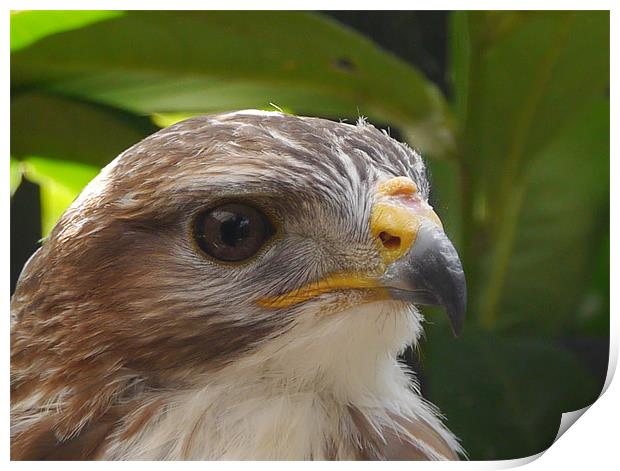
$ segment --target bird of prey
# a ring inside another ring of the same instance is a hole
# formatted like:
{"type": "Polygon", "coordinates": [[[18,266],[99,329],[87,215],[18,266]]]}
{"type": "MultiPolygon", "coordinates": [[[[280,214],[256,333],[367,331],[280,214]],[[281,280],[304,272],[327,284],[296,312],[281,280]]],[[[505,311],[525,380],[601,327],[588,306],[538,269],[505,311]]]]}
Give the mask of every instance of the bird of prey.
{"type": "Polygon", "coordinates": [[[423,330],[418,304],[444,305],[455,334],[462,328],[466,302],[464,274],[457,254],[428,202],[429,186],[422,158],[414,151],[361,119],[356,125],[254,110],[191,118],[156,132],[119,155],[83,190],[24,268],[11,302],[11,453],[13,459],[262,459],[405,459],[420,460],[457,459],[463,453],[455,436],[443,425],[438,409],[423,399],[413,376],[397,355],[418,340],[423,330]]]}

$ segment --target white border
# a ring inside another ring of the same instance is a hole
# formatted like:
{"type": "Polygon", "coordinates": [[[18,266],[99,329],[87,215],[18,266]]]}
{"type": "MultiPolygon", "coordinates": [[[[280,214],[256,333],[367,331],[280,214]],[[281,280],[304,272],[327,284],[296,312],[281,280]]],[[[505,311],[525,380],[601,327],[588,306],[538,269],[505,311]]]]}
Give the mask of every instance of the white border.
{"type": "Polygon", "coordinates": [[[440,0],[429,2],[413,2],[405,0],[394,0],[379,3],[366,0],[313,0],[299,0],[294,2],[283,0],[254,1],[250,0],[205,1],[193,0],[177,0],[173,2],[158,0],[110,0],[106,1],[96,0],[88,2],[73,0],[60,0],[56,1],[42,0],[8,0],[9,8],[13,10],[34,9],[103,9],[112,10],[119,9],[172,10],[234,10],[238,9],[277,10],[464,10],[547,10],[551,9],[568,10],[610,10],[614,2],[607,0],[573,1],[548,0],[544,1],[526,0],[507,2],[488,0],[461,1],[455,0],[440,0]]]}
{"type": "MultiPolygon", "coordinates": [[[[610,365],[604,393],[598,401],[547,451],[535,457],[499,462],[420,463],[312,463],[260,462],[248,463],[222,462],[207,463],[193,462],[171,464],[194,469],[209,467],[224,469],[235,469],[240,466],[250,466],[258,470],[288,470],[292,466],[306,469],[316,466],[331,468],[356,467],[375,470],[377,466],[410,471],[412,466],[435,470],[456,469],[500,469],[526,465],[532,470],[546,470],[557,466],[564,470],[581,469],[585,467],[607,469],[618,461],[618,440],[617,421],[620,417],[620,385],[611,382],[617,364],[620,328],[617,317],[620,306],[612,288],[610,325],[611,335],[610,365]]],[[[365,10],[380,9],[396,10],[521,9],[539,10],[544,9],[611,9],[611,58],[618,56],[618,30],[620,23],[610,1],[591,0],[587,2],[565,1],[542,1],[524,0],[517,2],[505,2],[500,6],[497,1],[473,1],[465,2],[436,0],[432,2],[392,1],[388,4],[363,1],[300,1],[293,3],[285,1],[256,2],[233,0],[222,2],[207,2],[180,0],[174,2],[154,1],[122,1],[116,0],[83,2],[73,1],[22,1],[8,1],[2,25],[2,63],[9,64],[9,10],[38,9],[235,9],[365,10]]],[[[9,421],[9,344],[8,339],[9,265],[6,261],[2,276],[5,331],[1,338],[4,356],[2,398],[2,451],[5,462],[9,459],[8,425],[9,421]]],[[[618,140],[612,132],[611,142],[611,287],[616,286],[620,257],[614,242],[619,242],[619,217],[617,209],[620,191],[613,183],[620,184],[620,165],[618,161],[618,140]]],[[[9,141],[10,77],[7,66],[0,75],[4,90],[2,124],[3,144],[5,149],[2,170],[6,195],[0,202],[1,217],[6,227],[9,217],[8,178],[9,170],[9,141]]],[[[618,124],[618,68],[616,60],[611,63],[611,123],[618,124]]],[[[155,461],[147,464],[126,462],[122,463],[91,463],[87,466],[102,467],[115,466],[124,469],[147,466],[151,469],[162,469],[172,465],[155,461]]],[[[44,465],[48,470],[80,469],[84,464],[52,462],[44,465]]],[[[7,262],[9,258],[9,230],[0,232],[7,262]]],[[[11,466],[28,469],[41,465],[37,463],[24,463],[12,462],[11,466]]]]}

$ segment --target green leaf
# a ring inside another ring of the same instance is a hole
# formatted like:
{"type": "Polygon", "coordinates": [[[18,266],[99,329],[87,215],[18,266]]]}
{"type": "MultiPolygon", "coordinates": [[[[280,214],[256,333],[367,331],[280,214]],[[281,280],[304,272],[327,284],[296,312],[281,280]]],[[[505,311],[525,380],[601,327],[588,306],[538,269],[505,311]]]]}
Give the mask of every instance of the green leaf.
{"type": "Polygon", "coordinates": [[[115,110],[70,99],[38,93],[21,94],[11,102],[11,155],[22,159],[25,177],[41,186],[41,214],[43,236],[47,235],[61,214],[99,169],[128,147],[136,143],[156,129],[147,118],[140,118],[115,110]]]}
{"type": "Polygon", "coordinates": [[[587,284],[588,288],[577,310],[577,330],[587,334],[604,338],[609,336],[610,322],[610,235],[608,231],[602,238],[601,242],[596,250],[596,256],[592,259],[593,265],[593,275],[587,284]]]}
{"type": "Polygon", "coordinates": [[[24,159],[24,176],[40,186],[41,206],[42,237],[46,237],[51,231],[57,220],[83,189],[99,172],[99,168],[91,165],[75,162],[58,160],[35,156],[31,156],[24,159]]]}
{"type": "Polygon", "coordinates": [[[602,387],[574,356],[549,340],[525,338],[510,338],[468,329],[460,339],[454,339],[446,326],[431,326],[427,331],[428,339],[422,347],[422,358],[425,396],[438,407],[448,419],[447,426],[460,438],[471,459],[482,460],[496,460],[522,458],[543,451],[551,445],[557,433],[562,413],[582,408],[596,401],[602,387]]]}
{"type": "Polygon", "coordinates": [[[608,132],[603,110],[591,110],[605,101],[609,84],[609,12],[471,12],[456,14],[452,21],[452,52],[456,115],[460,120],[458,141],[460,148],[460,199],[463,207],[462,222],[463,257],[469,280],[471,306],[482,324],[488,328],[529,320],[559,326],[574,311],[574,302],[585,291],[579,284],[588,252],[585,238],[601,221],[595,216],[608,191],[604,168],[609,163],[608,132]],[[575,131],[587,142],[589,148],[572,136],[575,131]],[[566,276],[568,282],[562,289],[559,282],[566,276]]]}
{"type": "Polygon", "coordinates": [[[157,127],[164,128],[198,115],[199,114],[193,113],[156,113],[151,116],[152,121],[157,127]]]}
{"type": "MultiPolygon", "coordinates": [[[[533,328],[558,333],[575,325],[580,315],[580,309],[592,292],[592,280],[601,246],[609,233],[609,110],[607,99],[601,99],[582,111],[565,131],[553,139],[537,154],[525,172],[523,201],[516,222],[516,230],[511,256],[506,268],[505,289],[499,304],[500,324],[529,331],[533,328]]],[[[603,283],[601,290],[609,289],[603,283]]],[[[609,310],[602,315],[609,317],[609,310]]]]}
{"type": "Polygon", "coordinates": [[[406,63],[380,49],[361,35],[319,15],[301,12],[232,12],[218,11],[168,12],[131,11],[122,16],[93,24],[83,28],[50,36],[12,55],[12,84],[15,90],[34,87],[112,105],[138,114],[212,112],[242,108],[266,108],[272,103],[301,113],[338,118],[365,115],[378,122],[398,123],[414,146],[438,155],[449,153],[453,148],[450,116],[444,100],[437,88],[406,63]]]}
{"type": "Polygon", "coordinates": [[[43,38],[52,34],[80,28],[93,23],[122,15],[124,12],[116,11],[97,11],[93,10],[79,11],[67,11],[55,10],[53,11],[19,11],[11,12],[10,23],[11,45],[11,52],[21,49],[30,45],[43,38]]]}
{"type": "Polygon", "coordinates": [[[12,197],[13,195],[21,183],[22,177],[22,168],[21,164],[18,160],[11,157],[10,160],[10,193],[12,197]]]}
{"type": "Polygon", "coordinates": [[[459,175],[460,168],[458,162],[441,159],[430,159],[426,163],[431,184],[431,189],[430,202],[436,212],[439,216],[446,233],[457,249],[462,246],[461,236],[462,232],[461,221],[462,208],[459,175]]]}
{"type": "Polygon", "coordinates": [[[11,154],[16,157],[35,155],[51,159],[80,162],[100,167],[106,164],[128,147],[136,143],[156,129],[147,118],[139,118],[126,113],[104,107],[76,101],[70,99],[38,93],[19,94],[11,103],[11,154]]]}

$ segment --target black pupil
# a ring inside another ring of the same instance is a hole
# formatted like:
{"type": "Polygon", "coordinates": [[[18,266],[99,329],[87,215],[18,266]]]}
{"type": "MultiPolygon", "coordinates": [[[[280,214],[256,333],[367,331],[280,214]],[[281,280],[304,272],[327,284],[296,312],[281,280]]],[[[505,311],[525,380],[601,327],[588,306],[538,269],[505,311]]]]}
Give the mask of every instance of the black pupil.
{"type": "Polygon", "coordinates": [[[225,220],[222,220],[220,228],[220,236],[223,243],[234,248],[236,246],[249,236],[250,232],[250,223],[249,219],[239,214],[228,213],[225,220]]]}
{"type": "Polygon", "coordinates": [[[275,232],[274,228],[268,218],[260,211],[252,206],[239,203],[227,203],[206,211],[197,218],[195,229],[195,238],[202,251],[214,258],[224,261],[240,261],[249,258],[257,252],[275,232]]]}

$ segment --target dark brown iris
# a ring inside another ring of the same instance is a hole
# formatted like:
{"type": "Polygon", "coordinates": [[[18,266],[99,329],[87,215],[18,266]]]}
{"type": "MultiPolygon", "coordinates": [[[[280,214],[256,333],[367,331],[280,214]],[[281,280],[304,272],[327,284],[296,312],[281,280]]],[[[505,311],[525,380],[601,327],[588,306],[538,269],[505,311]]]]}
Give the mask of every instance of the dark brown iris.
{"type": "Polygon", "coordinates": [[[271,237],[275,233],[275,229],[267,217],[262,212],[250,205],[239,203],[227,203],[208,210],[198,217],[195,228],[195,237],[201,249],[207,254],[216,259],[224,261],[241,261],[254,255],[271,237]]]}

